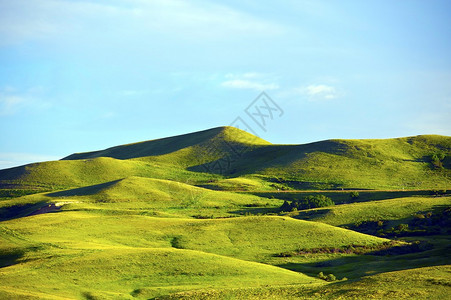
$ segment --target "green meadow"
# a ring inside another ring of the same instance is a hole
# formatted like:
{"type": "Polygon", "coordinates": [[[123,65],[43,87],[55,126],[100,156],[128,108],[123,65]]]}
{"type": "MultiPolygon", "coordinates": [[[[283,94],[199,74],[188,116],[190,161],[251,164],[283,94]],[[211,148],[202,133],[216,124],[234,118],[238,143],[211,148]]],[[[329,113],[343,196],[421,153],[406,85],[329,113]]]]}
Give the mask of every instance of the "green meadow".
{"type": "Polygon", "coordinates": [[[32,164],[0,171],[0,299],[382,299],[447,299],[451,293],[451,196],[449,192],[451,181],[451,137],[433,135],[381,140],[332,140],[300,145],[275,145],[235,128],[222,127],[179,136],[114,147],[98,151],[72,154],[61,160],[32,164]],[[292,205],[308,201],[318,206],[306,209],[292,205]],[[314,199],[329,199],[320,203],[314,199]]]}

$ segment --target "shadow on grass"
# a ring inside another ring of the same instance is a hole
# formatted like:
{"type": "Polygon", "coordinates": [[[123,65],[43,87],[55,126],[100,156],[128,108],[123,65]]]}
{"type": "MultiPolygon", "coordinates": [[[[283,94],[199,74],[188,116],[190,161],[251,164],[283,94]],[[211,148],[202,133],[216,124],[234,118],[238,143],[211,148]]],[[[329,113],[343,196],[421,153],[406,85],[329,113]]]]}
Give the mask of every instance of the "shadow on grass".
{"type": "Polygon", "coordinates": [[[305,220],[309,220],[314,219],[321,218],[327,214],[332,210],[330,209],[324,208],[326,209],[305,210],[302,210],[298,212],[298,215],[293,216],[293,218],[298,219],[305,220]]]}
{"type": "Polygon", "coordinates": [[[77,188],[63,191],[50,193],[46,194],[46,196],[55,197],[62,197],[79,196],[83,196],[92,195],[97,193],[102,190],[114,185],[115,184],[121,181],[123,179],[121,179],[113,181],[104,183],[85,187],[77,188]]]}
{"type": "Polygon", "coordinates": [[[253,208],[249,208],[232,211],[229,211],[229,213],[239,215],[250,215],[254,216],[263,215],[278,215],[280,211],[279,207],[273,208],[275,207],[257,207],[253,208]]]}
{"type": "Polygon", "coordinates": [[[332,190],[328,191],[289,191],[267,192],[262,192],[242,191],[239,193],[252,194],[261,197],[292,201],[298,200],[310,195],[315,195],[320,194],[330,198],[337,204],[346,204],[358,202],[364,202],[382,200],[415,196],[431,196],[433,192],[432,190],[406,191],[365,191],[359,190],[359,196],[354,199],[350,197],[351,190],[332,190]]]}
{"type": "Polygon", "coordinates": [[[24,256],[24,252],[20,250],[14,250],[4,253],[0,253],[0,268],[2,268],[10,266],[17,264],[19,259],[24,256]]]}
{"type": "Polygon", "coordinates": [[[451,224],[450,205],[435,205],[427,210],[419,210],[413,214],[405,218],[399,219],[389,219],[371,220],[355,223],[346,224],[341,227],[356,231],[362,233],[388,238],[428,236],[432,235],[447,234],[451,233],[451,224]]]}
{"type": "Polygon", "coordinates": [[[50,204],[45,201],[41,201],[36,203],[21,204],[15,205],[8,207],[4,207],[0,209],[0,221],[10,220],[13,219],[27,216],[49,205],[50,204]]]}
{"type": "MultiPolygon", "coordinates": [[[[317,276],[318,272],[331,273],[340,279],[346,277],[350,279],[357,279],[366,276],[386,272],[397,271],[430,266],[446,265],[451,263],[451,247],[449,244],[449,236],[439,236],[438,239],[442,239],[440,242],[434,241],[437,237],[428,237],[423,239],[433,244],[432,249],[426,250],[418,250],[419,252],[404,254],[382,255],[377,252],[360,255],[337,255],[332,259],[306,263],[298,263],[292,262],[276,265],[279,267],[294,271],[301,272],[311,276],[317,276]]],[[[313,254],[303,256],[306,258],[314,258],[313,254]]]]}

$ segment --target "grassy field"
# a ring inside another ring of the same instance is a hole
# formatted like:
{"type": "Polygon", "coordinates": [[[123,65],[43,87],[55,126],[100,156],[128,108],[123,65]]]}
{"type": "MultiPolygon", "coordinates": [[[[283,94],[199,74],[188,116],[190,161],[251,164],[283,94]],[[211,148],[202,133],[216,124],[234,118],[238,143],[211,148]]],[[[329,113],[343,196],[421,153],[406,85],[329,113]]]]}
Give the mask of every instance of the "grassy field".
{"type": "Polygon", "coordinates": [[[447,193],[451,180],[449,154],[451,147],[451,137],[423,136],[384,140],[332,140],[302,145],[275,145],[235,128],[223,127],[186,135],[114,147],[99,151],[73,154],[60,161],[38,163],[0,171],[0,299],[369,299],[447,299],[451,293],[451,217],[451,197],[447,193]],[[306,210],[280,211],[284,200],[295,201],[317,193],[329,197],[337,205],[306,210]],[[351,189],[358,189],[358,197],[351,197],[351,189]],[[443,153],[437,162],[430,154],[443,153]]]}

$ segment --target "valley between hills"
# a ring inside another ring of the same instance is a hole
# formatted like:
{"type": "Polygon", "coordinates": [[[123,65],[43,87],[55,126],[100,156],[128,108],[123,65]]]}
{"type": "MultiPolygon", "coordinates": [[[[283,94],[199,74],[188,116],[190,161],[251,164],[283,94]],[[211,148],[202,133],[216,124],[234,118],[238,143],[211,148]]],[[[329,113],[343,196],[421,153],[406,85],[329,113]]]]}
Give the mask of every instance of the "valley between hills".
{"type": "Polygon", "coordinates": [[[328,140],[305,144],[276,145],[234,127],[219,127],[183,135],[118,146],[98,151],[72,154],[62,159],[0,170],[0,299],[369,299],[449,299],[451,294],[451,194],[451,136],[425,135],[392,139],[328,140]]]}

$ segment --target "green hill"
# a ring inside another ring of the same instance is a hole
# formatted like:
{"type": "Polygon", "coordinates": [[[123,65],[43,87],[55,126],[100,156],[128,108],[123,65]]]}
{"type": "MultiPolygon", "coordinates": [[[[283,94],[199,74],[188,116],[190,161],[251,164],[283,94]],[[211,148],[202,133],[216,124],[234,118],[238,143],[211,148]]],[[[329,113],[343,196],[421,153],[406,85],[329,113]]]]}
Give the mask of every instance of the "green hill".
{"type": "MultiPolygon", "coordinates": [[[[251,150],[245,148],[252,148],[258,145],[268,145],[270,143],[239,129],[231,127],[219,127],[203,131],[166,138],[118,146],[98,151],[72,154],[62,160],[70,160],[87,159],[101,157],[110,157],[118,159],[127,159],[154,156],[155,157],[164,157],[168,154],[175,153],[185,156],[183,152],[189,152],[192,159],[197,157],[196,152],[204,152],[206,156],[225,155],[231,155],[234,151],[245,150],[251,150]],[[196,151],[187,151],[187,149],[196,151]]],[[[181,156],[176,158],[180,160],[181,156]]]]}
{"type": "Polygon", "coordinates": [[[0,296],[20,298],[26,296],[56,296],[74,298],[84,297],[117,298],[147,298],[170,293],[207,288],[221,289],[253,286],[321,284],[325,282],[295,272],[256,262],[266,262],[281,251],[292,251],[299,247],[310,248],[329,246],[337,247],[357,243],[363,245],[383,244],[386,240],[323,224],[280,217],[246,217],[206,220],[152,217],[136,215],[101,213],[78,209],[27,217],[2,222],[0,228],[0,262],[4,265],[0,270],[1,287],[0,296]]]}
{"type": "Polygon", "coordinates": [[[381,140],[331,140],[299,145],[275,145],[235,128],[221,127],[185,135],[119,146],[97,151],[70,155],[62,160],[31,164],[0,171],[0,299],[147,299],[151,298],[232,299],[367,298],[374,295],[397,298],[439,298],[449,294],[448,265],[451,260],[449,248],[450,197],[445,194],[451,183],[451,138],[442,136],[421,136],[381,140]],[[283,199],[292,200],[319,193],[332,197],[336,205],[317,209],[282,212],[283,199]],[[359,189],[360,194],[351,199],[348,189],[359,189]]]}
{"type": "Polygon", "coordinates": [[[367,202],[338,205],[334,207],[311,209],[300,212],[294,212],[289,214],[293,217],[308,220],[317,221],[336,226],[346,226],[370,221],[374,222],[381,221],[388,221],[393,220],[401,222],[406,222],[417,214],[425,214],[433,211],[441,207],[447,207],[451,206],[451,197],[410,197],[406,198],[401,198],[367,202]]]}
{"type": "Polygon", "coordinates": [[[190,250],[159,248],[141,248],[137,249],[123,248],[112,248],[86,252],[76,251],[54,251],[52,260],[47,259],[43,256],[37,256],[20,264],[7,267],[0,270],[0,276],[2,283],[0,290],[0,297],[6,299],[23,299],[27,297],[34,298],[40,297],[56,299],[60,297],[72,299],[147,299],[157,296],[187,290],[194,290],[207,286],[211,288],[242,287],[251,286],[264,286],[270,284],[286,285],[291,284],[322,284],[319,280],[294,272],[271,266],[190,250]]]}
{"type": "Polygon", "coordinates": [[[332,140],[300,145],[270,145],[261,147],[243,154],[238,161],[233,161],[228,174],[233,176],[255,174],[272,181],[282,183],[294,189],[325,188],[367,188],[371,189],[412,188],[431,188],[438,187],[445,188],[450,185],[451,171],[451,138],[442,136],[419,136],[414,137],[380,140],[332,140]],[[438,152],[442,153],[445,157],[440,163],[440,168],[435,167],[431,160],[431,155],[438,152]]]}
{"type": "Polygon", "coordinates": [[[237,216],[233,212],[247,207],[271,205],[275,207],[280,206],[282,201],[277,199],[271,200],[252,195],[239,194],[228,192],[213,191],[208,189],[198,187],[175,181],[138,177],[128,177],[121,179],[84,187],[60,191],[35,194],[0,202],[0,220],[15,217],[28,215],[40,209],[52,205],[58,204],[61,209],[89,209],[97,211],[124,212],[131,214],[148,214],[153,215],[162,213],[167,215],[188,216],[199,215],[201,209],[202,215],[210,217],[216,216],[237,216]]]}
{"type": "Polygon", "coordinates": [[[281,188],[302,189],[357,188],[370,189],[418,188],[425,189],[450,187],[451,179],[451,137],[433,135],[381,140],[332,140],[300,145],[274,145],[238,129],[230,127],[220,127],[204,131],[168,138],[120,146],[98,151],[71,155],[60,161],[38,163],[10,169],[0,170],[0,188],[21,187],[49,189],[58,189],[96,184],[132,176],[155,178],[174,180],[217,189],[243,189],[243,182],[239,178],[246,178],[245,189],[250,185],[259,186],[264,190],[281,188]],[[215,186],[216,180],[237,178],[237,181],[228,181],[215,186]]]}

